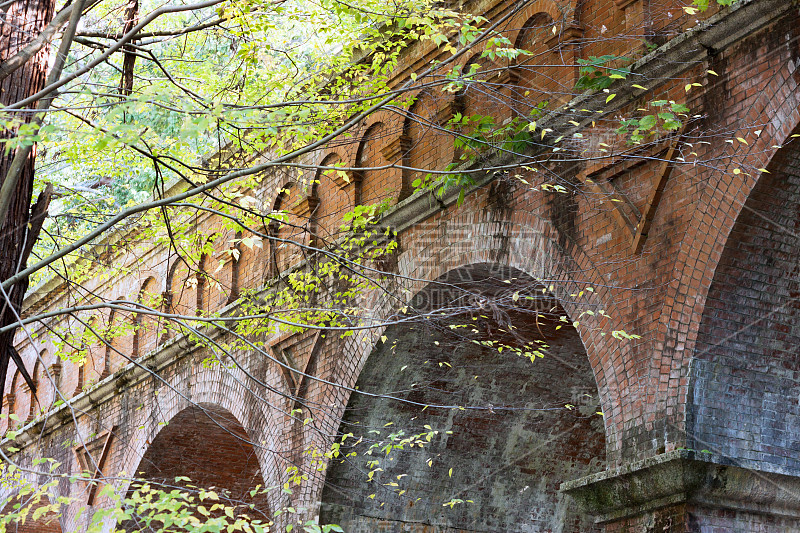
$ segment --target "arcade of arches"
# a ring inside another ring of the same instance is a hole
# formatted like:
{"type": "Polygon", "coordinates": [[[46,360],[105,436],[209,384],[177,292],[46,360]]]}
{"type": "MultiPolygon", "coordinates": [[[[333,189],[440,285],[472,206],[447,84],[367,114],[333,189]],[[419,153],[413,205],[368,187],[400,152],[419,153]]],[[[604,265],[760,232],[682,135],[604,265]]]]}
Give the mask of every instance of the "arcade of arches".
{"type": "MultiPolygon", "coordinates": [[[[581,97],[586,110],[637,108],[652,95],[687,103],[697,113],[688,129],[631,152],[560,164],[560,193],[549,169],[477,175],[461,206],[456,195],[411,190],[419,170],[399,167],[445,168],[461,155],[439,127],[456,115],[487,109],[472,85],[455,94],[421,92],[410,110],[383,111],[359,126],[352,148],[322,147],[303,164],[343,164],[346,173],[314,173],[312,188],[281,172],[265,177],[264,191],[253,191],[266,210],[286,209],[288,223],[257,228],[270,242],[251,247],[252,234],[228,227],[211,215],[198,216],[193,229],[205,236],[202,255],[184,264],[168,249],[137,242],[114,261],[131,266],[129,275],[113,281],[89,279],[86,287],[109,303],[128,299],[163,313],[237,313],[243,293],[263,291],[302,261],[314,259],[308,247],[336,238],[343,214],[362,202],[387,202],[383,223],[398,231],[398,254],[380,264],[400,279],[402,297],[375,296],[377,320],[392,318],[384,330],[360,331],[343,339],[326,331],[268,332],[210,365],[205,348],[158,316],[123,311],[65,320],[63,328],[126,326],[109,346],[79,342],[63,360],[44,325],[30,338],[19,336],[17,348],[37,383],[38,397],[12,371],[2,409],[19,419],[16,457],[29,466],[40,455],[57,459],[68,476],[84,470],[99,477],[135,473],[152,483],[187,488],[191,482],[215,487],[236,507],[273,518],[285,530],[286,508],[301,509],[303,519],[337,522],[353,533],[380,531],[433,532],[775,532],[800,530],[800,365],[798,359],[800,143],[800,15],[792,1],[748,0],[708,14],[710,21],[666,46],[656,46],[687,22],[681,2],[537,0],[527,3],[502,31],[532,49],[532,55],[485,80],[493,99],[512,99],[530,112],[525,93],[552,93],[544,111],[556,113],[578,57],[624,51],[627,40],[598,39],[600,29],[613,36],[650,16],[645,35],[655,48],[637,68],[649,89],[581,97]],[[312,467],[310,452],[343,440],[339,455],[312,467]],[[290,472],[301,472],[305,483],[286,493],[290,472]],[[404,307],[419,313],[413,323],[397,314],[404,307]],[[540,60],[549,66],[542,80],[532,76],[540,60]],[[701,142],[703,132],[735,132],[701,142]],[[415,446],[390,446],[407,437],[415,446]],[[687,93],[686,82],[704,82],[687,93]]],[[[81,507],[101,508],[106,502],[87,482],[57,484],[51,496],[75,499],[55,521],[47,514],[16,529],[25,533],[81,530],[81,507]]],[[[45,313],[70,302],[68,284],[52,279],[27,296],[24,313],[45,313]]],[[[433,51],[411,61],[404,73],[439,58],[433,51]]],[[[15,495],[0,487],[5,513],[16,504],[15,495]]],[[[573,141],[582,147],[603,140],[586,137],[573,141]]],[[[135,520],[118,526],[135,531],[135,520]]]]}

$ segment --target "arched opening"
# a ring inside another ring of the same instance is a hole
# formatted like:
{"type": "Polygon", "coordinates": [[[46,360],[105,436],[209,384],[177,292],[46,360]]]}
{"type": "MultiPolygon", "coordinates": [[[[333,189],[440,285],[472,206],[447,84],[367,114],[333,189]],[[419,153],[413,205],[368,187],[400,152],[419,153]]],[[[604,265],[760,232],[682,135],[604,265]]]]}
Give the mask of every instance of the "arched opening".
{"type": "Polygon", "coordinates": [[[9,416],[0,418],[0,434],[5,434],[6,431],[18,425],[10,416],[12,414],[16,414],[17,403],[16,399],[18,391],[19,383],[22,379],[18,368],[13,373],[9,383],[6,383],[4,390],[6,391],[2,400],[2,412],[9,416]]]}
{"type": "MultiPolygon", "coordinates": [[[[264,255],[261,251],[263,247],[262,239],[248,228],[237,230],[236,237],[236,248],[238,255],[234,263],[237,288],[237,299],[241,292],[256,289],[262,284],[265,277],[264,266],[264,255]]],[[[199,298],[201,287],[200,281],[203,273],[202,258],[199,270],[192,279],[196,282],[196,290],[199,298]]]]}
{"type": "MultiPolygon", "coordinates": [[[[193,280],[197,269],[190,263],[188,259],[181,257],[176,257],[168,272],[167,283],[168,292],[167,295],[167,306],[168,312],[185,316],[195,314],[196,292],[196,284],[193,280]]],[[[238,292],[238,273],[235,266],[229,283],[231,295],[238,292]]]]}
{"type": "Polygon", "coordinates": [[[200,257],[197,278],[197,295],[196,306],[197,314],[201,316],[208,316],[211,308],[211,297],[210,290],[211,284],[209,279],[208,270],[210,262],[207,253],[203,253],[200,257]]]}
{"type": "Polygon", "coordinates": [[[425,92],[419,95],[409,111],[403,125],[403,136],[405,148],[401,162],[407,168],[403,170],[400,201],[415,192],[413,184],[416,179],[424,180],[430,170],[444,170],[454,159],[454,140],[452,132],[453,126],[450,122],[453,116],[453,101],[448,94],[433,94],[425,92]]]}
{"type": "MultiPolygon", "coordinates": [[[[135,358],[153,351],[157,347],[160,325],[160,320],[153,315],[147,312],[140,312],[135,315],[135,330],[132,350],[134,359],[135,358]]],[[[151,310],[160,311],[162,304],[162,296],[154,277],[149,277],[143,284],[138,296],[138,302],[151,310]]]]}
{"type": "MultiPolygon", "coordinates": [[[[135,474],[136,478],[168,492],[176,488],[190,492],[201,488],[208,489],[212,488],[221,496],[221,503],[247,513],[250,518],[266,522],[271,518],[264,488],[264,483],[256,453],[245,429],[228,410],[210,404],[199,404],[184,409],[171,419],[153,440],[140,462],[135,474]],[[251,496],[251,491],[257,492],[255,496],[251,496]]],[[[127,531],[132,531],[141,526],[135,513],[131,520],[120,527],[127,531]]],[[[133,491],[137,482],[133,481],[129,496],[133,491]]]]}
{"type": "Polygon", "coordinates": [[[80,349],[77,358],[79,366],[79,376],[75,396],[94,385],[103,378],[106,361],[106,345],[103,338],[103,334],[107,328],[98,315],[88,316],[85,320],[82,334],[80,338],[80,349]]]}
{"type": "MultiPolygon", "coordinates": [[[[519,57],[514,69],[517,88],[513,97],[515,111],[526,117],[537,106],[549,104],[557,104],[565,98],[571,97],[573,90],[571,85],[565,86],[563,79],[567,71],[564,65],[564,57],[552,49],[558,39],[557,34],[552,31],[556,27],[552,16],[543,12],[535,15],[526,21],[515,42],[515,47],[520,50],[524,50],[528,53],[519,57]]],[[[570,75],[567,82],[574,82],[570,75]]]]}
{"type": "Polygon", "coordinates": [[[342,454],[329,463],[321,510],[321,523],[338,523],[347,531],[401,530],[402,524],[412,523],[441,532],[496,531],[594,531],[593,524],[577,512],[557,489],[561,483],[601,470],[605,463],[605,436],[595,379],[581,340],[562,308],[531,279],[516,270],[485,264],[454,270],[416,295],[409,309],[429,316],[415,322],[392,325],[367,360],[355,388],[378,397],[352,393],[339,429],[340,435],[352,434],[342,444],[342,454]],[[404,438],[413,438],[415,446],[384,452],[404,438]]]}
{"type": "Polygon", "coordinates": [[[508,114],[508,107],[500,90],[500,71],[492,61],[478,53],[465,63],[461,73],[465,83],[455,97],[454,110],[462,115],[459,130],[460,135],[455,139],[456,155],[459,160],[472,160],[489,149],[494,140],[492,133],[501,125],[508,114]]]}
{"type": "Polygon", "coordinates": [[[35,387],[35,391],[31,391],[30,398],[28,415],[25,422],[29,422],[35,419],[39,412],[43,410],[39,403],[43,395],[41,387],[42,381],[42,368],[41,359],[38,355],[33,367],[33,371],[31,375],[32,380],[35,387]]]}
{"type": "Polygon", "coordinates": [[[122,310],[112,309],[109,314],[108,325],[105,334],[106,339],[105,366],[103,371],[104,377],[113,373],[124,366],[131,360],[130,356],[136,352],[133,347],[136,322],[136,317],[132,312],[126,309],[122,310]]]}
{"type": "Polygon", "coordinates": [[[10,520],[5,529],[8,533],[62,533],[62,528],[60,522],[61,513],[55,510],[56,508],[45,496],[39,493],[34,493],[34,497],[29,496],[23,497],[17,496],[9,498],[5,504],[0,500],[0,515],[10,520]],[[22,519],[24,515],[24,523],[22,519]]]}
{"type": "Polygon", "coordinates": [[[718,460],[756,469],[800,475],[800,402],[800,356],[800,238],[798,234],[800,207],[800,145],[794,140],[780,150],[752,190],[731,231],[711,282],[699,330],[690,377],[690,402],[687,424],[687,448],[710,451],[718,460]]]}
{"type": "Polygon", "coordinates": [[[356,182],[354,205],[370,205],[379,202],[388,197],[397,197],[397,184],[390,182],[391,173],[385,170],[370,170],[370,168],[384,166],[386,162],[381,150],[383,138],[386,134],[383,122],[377,122],[369,127],[364,134],[356,152],[355,165],[359,170],[353,175],[356,182]]]}
{"type": "MultiPolygon", "coordinates": [[[[306,243],[309,217],[311,211],[303,212],[299,207],[304,201],[303,192],[297,183],[287,183],[277,194],[271,215],[272,219],[269,225],[269,233],[271,237],[270,248],[270,270],[273,277],[278,275],[300,260],[304,252],[302,245],[306,243]]],[[[309,208],[313,205],[313,201],[306,203],[309,208]]]]}
{"type": "MultiPolygon", "coordinates": [[[[307,241],[311,246],[319,247],[336,240],[343,220],[344,213],[352,208],[353,202],[351,195],[357,186],[353,182],[352,173],[335,170],[327,170],[319,168],[314,174],[313,181],[307,187],[295,210],[301,220],[305,218],[309,233],[307,241]]],[[[321,161],[320,166],[325,167],[342,166],[344,163],[338,153],[330,153],[321,161]]]]}

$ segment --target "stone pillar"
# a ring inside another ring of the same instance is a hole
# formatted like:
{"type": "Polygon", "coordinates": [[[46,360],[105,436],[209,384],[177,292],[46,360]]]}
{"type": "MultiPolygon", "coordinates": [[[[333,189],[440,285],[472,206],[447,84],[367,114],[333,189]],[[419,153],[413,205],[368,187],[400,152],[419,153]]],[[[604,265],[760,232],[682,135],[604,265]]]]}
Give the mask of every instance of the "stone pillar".
{"type": "Polygon", "coordinates": [[[594,515],[597,523],[604,526],[606,532],[661,532],[680,533],[757,531],[761,532],[800,531],[800,477],[743,468],[732,464],[719,464],[722,458],[687,450],[677,450],[562,484],[561,491],[573,497],[584,512],[594,515]]]}

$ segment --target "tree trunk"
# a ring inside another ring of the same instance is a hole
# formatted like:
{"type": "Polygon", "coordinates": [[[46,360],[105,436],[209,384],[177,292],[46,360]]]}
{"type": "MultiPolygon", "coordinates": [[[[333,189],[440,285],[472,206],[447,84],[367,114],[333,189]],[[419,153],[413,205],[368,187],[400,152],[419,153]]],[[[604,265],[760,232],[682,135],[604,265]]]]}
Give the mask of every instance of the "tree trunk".
{"type": "MultiPolygon", "coordinates": [[[[35,206],[31,206],[33,193],[35,148],[26,161],[6,218],[0,227],[0,280],[5,280],[23,268],[46,215],[49,193],[43,194],[35,206]]],[[[38,35],[53,18],[55,0],[18,0],[11,4],[0,21],[0,61],[4,61],[16,53],[38,35]]],[[[15,71],[0,84],[0,104],[5,107],[33,94],[43,88],[48,69],[49,47],[45,47],[23,66],[15,71]]],[[[14,361],[33,391],[33,383],[13,346],[16,328],[0,335],[0,399],[5,392],[5,385],[10,360],[14,361]]],[[[0,327],[11,324],[16,320],[15,311],[19,313],[28,284],[27,278],[11,287],[6,296],[0,293],[0,327]]],[[[0,153],[0,185],[7,175],[14,153],[6,151],[0,153]]],[[[35,103],[14,116],[28,121],[31,116],[30,110],[35,109],[35,103]]],[[[0,139],[11,139],[17,134],[15,130],[7,130],[0,133],[0,139]]]]}

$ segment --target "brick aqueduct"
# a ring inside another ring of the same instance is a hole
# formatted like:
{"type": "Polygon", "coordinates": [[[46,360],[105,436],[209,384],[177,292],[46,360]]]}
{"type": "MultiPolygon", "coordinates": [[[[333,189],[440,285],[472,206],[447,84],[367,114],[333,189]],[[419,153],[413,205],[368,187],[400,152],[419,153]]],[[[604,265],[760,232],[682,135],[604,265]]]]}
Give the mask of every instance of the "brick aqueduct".
{"type": "MultiPolygon", "coordinates": [[[[465,282],[489,299],[529,280],[545,280],[567,315],[574,319],[587,309],[605,309],[608,319],[558,329],[537,325],[550,346],[544,359],[505,357],[465,340],[436,343],[448,334],[400,323],[345,338],[313,332],[276,335],[263,343],[285,367],[255,352],[235,352],[235,364],[203,365],[208,354],[179,334],[163,334],[156,318],[135,318],[139,327],[106,346],[93,345],[83,366],[57,357],[51,322],[32,325],[33,337],[19,335],[18,348],[38,384],[38,405],[18,373],[9,376],[2,408],[20,418],[14,458],[26,465],[36,456],[56,457],[65,472],[77,473],[96,462],[105,476],[137,472],[152,480],[184,475],[242,496],[257,484],[281,486],[293,464],[307,470],[311,445],[329,446],[322,436],[404,422],[412,427],[418,416],[443,431],[425,451],[408,454],[381,474],[382,495],[372,500],[362,464],[336,462],[310,476],[291,496],[276,489],[256,503],[267,513],[291,505],[352,531],[800,531],[800,324],[800,147],[791,137],[800,130],[800,16],[794,1],[745,0],[689,18],[679,2],[636,0],[537,0],[521,5],[498,2],[472,8],[495,20],[516,8],[501,29],[539,64],[535,78],[521,65],[511,65],[483,86],[499,101],[526,90],[532,102],[544,91],[560,106],[577,78],[576,58],[626,52],[646,38],[656,46],[633,67],[638,74],[613,86],[617,97],[606,105],[607,94],[585,96],[573,106],[619,114],[660,97],[686,103],[697,117],[686,130],[628,156],[592,157],[558,171],[573,186],[564,193],[541,187],[547,173],[520,169],[529,185],[500,173],[482,176],[460,207],[454,195],[435,201],[429,193],[409,191],[411,172],[397,168],[352,173],[350,182],[324,177],[312,191],[287,183],[269,183],[264,190],[288,189],[280,197],[260,198],[266,209],[290,207],[293,216],[338,228],[341,210],[388,197],[393,204],[382,223],[399,231],[399,250],[392,267],[405,278],[407,294],[425,296],[431,281],[465,282]],[[489,406],[472,410],[433,408],[423,415],[408,404],[349,392],[354,390],[386,392],[417,404],[489,406]],[[302,396],[314,424],[297,424],[286,396],[302,396]],[[386,487],[399,471],[407,474],[407,495],[386,487]],[[606,333],[622,329],[642,338],[622,341],[606,333]],[[459,497],[474,500],[448,508],[443,503],[459,497]]],[[[187,283],[189,274],[166,248],[138,240],[120,250],[112,262],[130,267],[127,276],[85,282],[93,297],[109,301],[163,293],[172,310],[235,313],[239,291],[265,286],[293,257],[267,243],[228,260],[217,274],[220,284],[187,283]]],[[[469,112],[487,104],[467,91],[457,95],[419,94],[414,116],[384,110],[362,126],[356,146],[317,152],[308,162],[366,168],[404,162],[407,167],[441,168],[453,158],[453,140],[429,126],[461,106],[469,112]]],[[[57,522],[28,521],[23,531],[69,531],[83,526],[77,508],[103,505],[103,498],[84,483],[62,481],[52,493],[77,499],[57,522]]],[[[27,316],[73,304],[71,288],[54,277],[31,291],[24,304],[27,316]]],[[[400,77],[427,64],[439,52],[430,49],[405,59],[400,77]]],[[[196,218],[198,232],[229,231],[210,214],[196,218]]],[[[215,240],[218,258],[236,235],[215,240]]],[[[123,320],[106,311],[93,320],[123,320]]]]}

